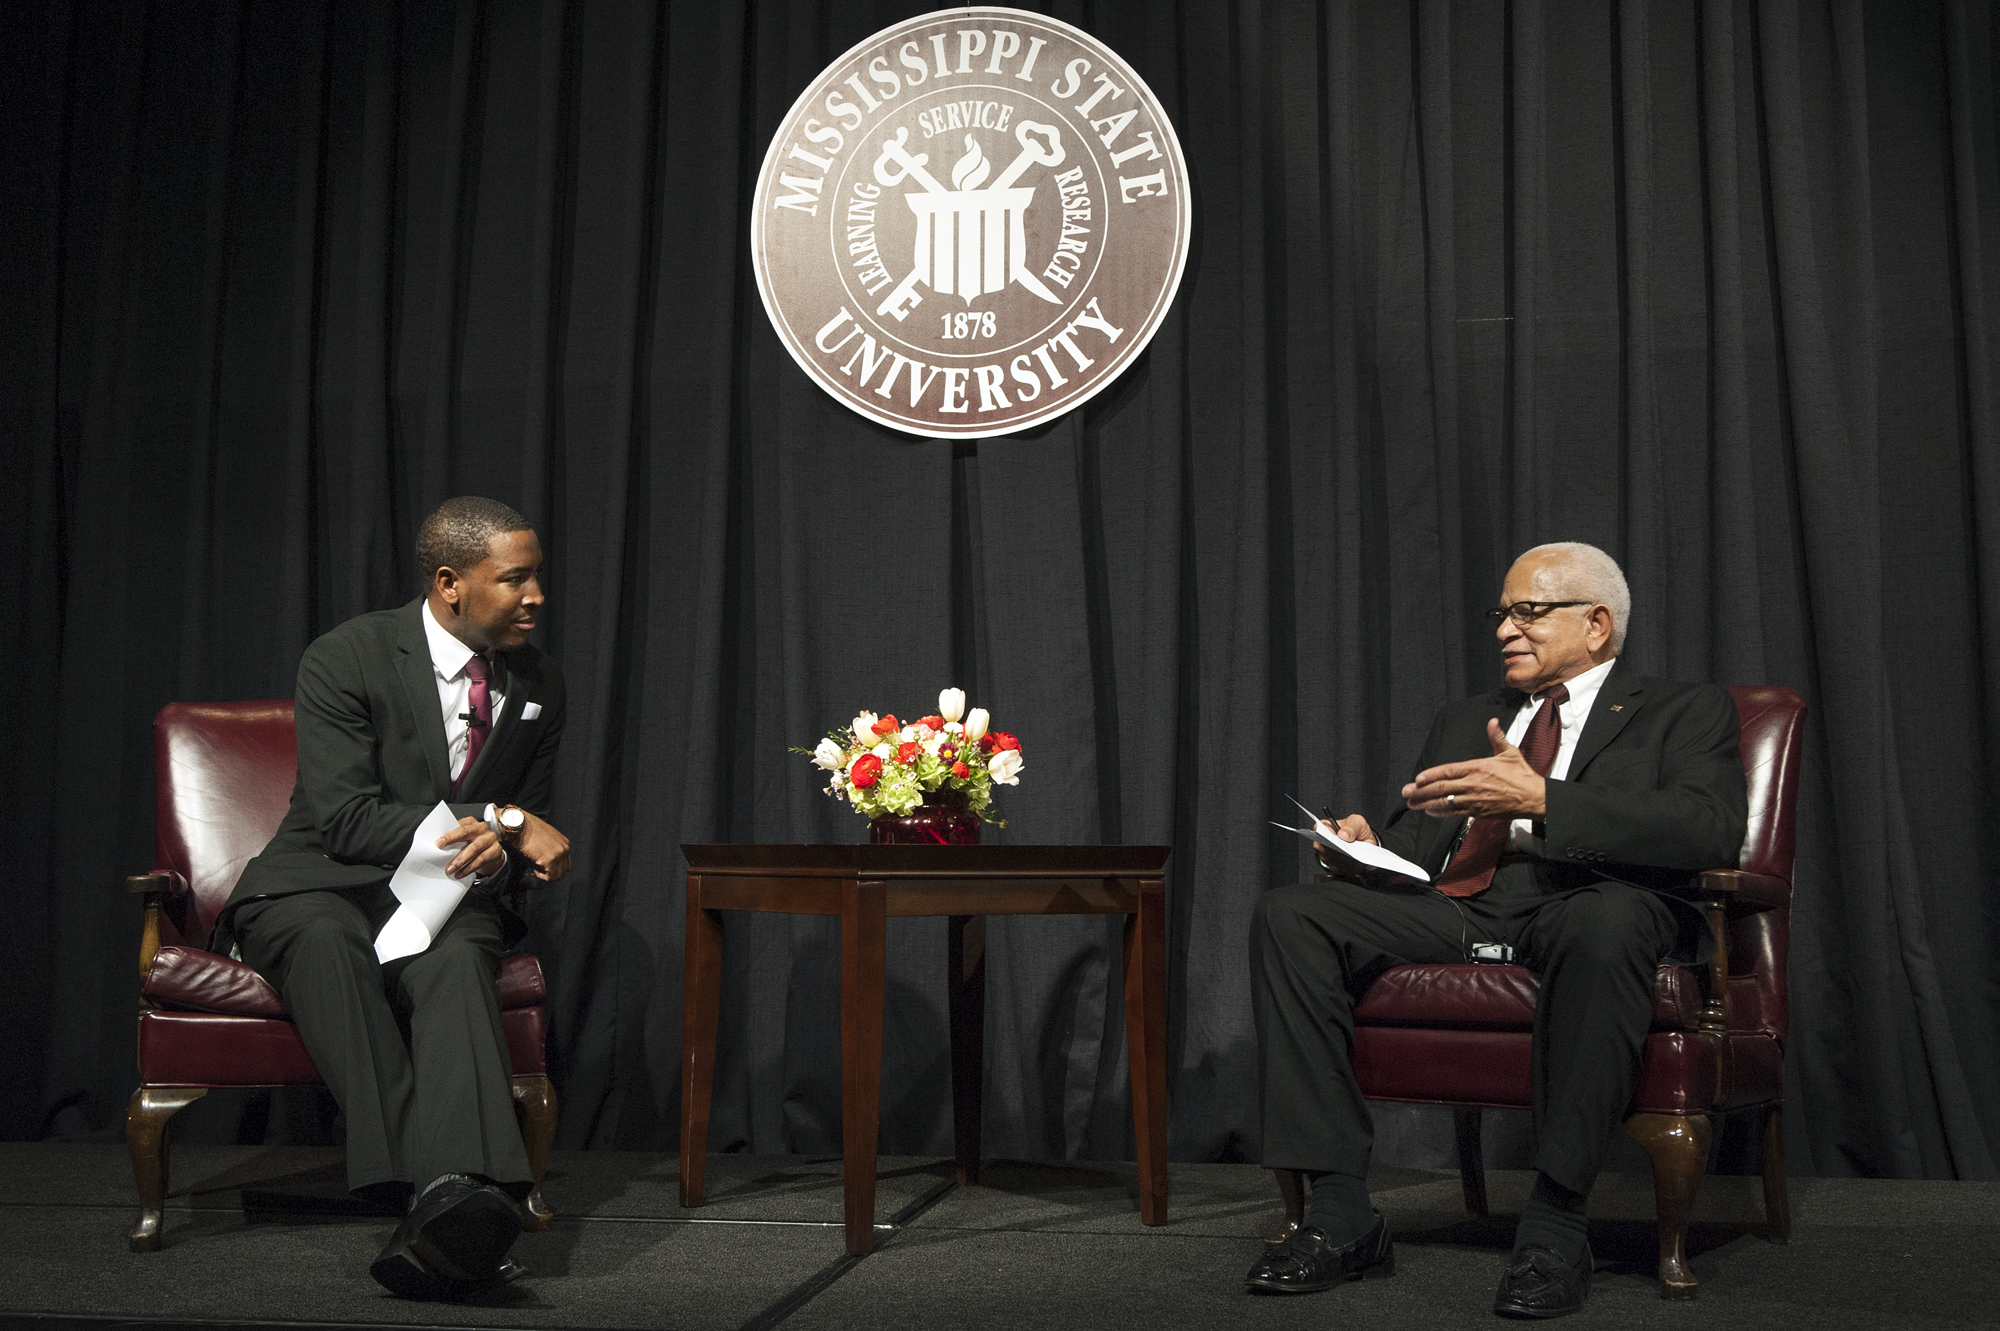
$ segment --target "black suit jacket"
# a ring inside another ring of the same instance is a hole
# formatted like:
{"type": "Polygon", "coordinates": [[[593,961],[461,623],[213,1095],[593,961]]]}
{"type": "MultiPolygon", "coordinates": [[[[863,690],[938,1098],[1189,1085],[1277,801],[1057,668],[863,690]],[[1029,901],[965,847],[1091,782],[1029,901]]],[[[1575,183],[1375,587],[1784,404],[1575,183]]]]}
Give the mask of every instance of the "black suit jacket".
{"type": "MultiPolygon", "coordinates": [[[[1501,873],[1532,872],[1548,890],[1562,890],[1607,879],[1633,883],[1666,896],[1682,922],[1682,958],[1706,956],[1713,944],[1700,914],[1687,897],[1696,871],[1735,865],[1747,822],[1746,782],[1739,752],[1740,722],[1734,699],[1721,687],[1641,676],[1620,661],[1609,672],[1590,711],[1564,780],[1548,782],[1547,815],[1536,827],[1535,848],[1541,862],[1503,866],[1501,873]]],[[[1504,689],[1447,705],[1439,711],[1414,770],[1493,754],[1485,723],[1496,718],[1505,730],[1528,698],[1515,690],[1504,689]]],[[[1379,833],[1382,845],[1435,873],[1444,866],[1465,820],[1435,818],[1399,806],[1379,833]]]]}
{"type": "MultiPolygon", "coordinates": [[[[352,889],[385,883],[408,851],[416,827],[441,799],[459,816],[481,816],[487,803],[515,803],[542,817],[548,817],[556,755],[565,713],[564,682],[554,662],[531,645],[498,656],[504,679],[495,681],[506,699],[487,742],[453,802],[443,717],[419,599],[394,610],[370,613],[348,621],[311,643],[301,659],[295,701],[299,773],[288,812],[273,840],[247,864],[217,922],[211,948],[227,952],[233,940],[233,910],[247,900],[304,891],[352,889]],[[529,702],[540,704],[538,717],[522,719],[529,702]]],[[[526,929],[518,917],[504,908],[510,947],[526,929]]]]}

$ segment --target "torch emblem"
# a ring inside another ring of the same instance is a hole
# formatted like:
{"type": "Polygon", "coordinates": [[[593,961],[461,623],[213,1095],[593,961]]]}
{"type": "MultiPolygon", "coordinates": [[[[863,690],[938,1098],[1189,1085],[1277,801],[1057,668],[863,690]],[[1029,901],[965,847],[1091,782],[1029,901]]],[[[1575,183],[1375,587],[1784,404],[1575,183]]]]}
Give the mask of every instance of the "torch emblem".
{"type": "Polygon", "coordinates": [[[924,188],[901,196],[917,218],[911,270],[878,307],[877,313],[901,321],[923,298],[916,288],[920,281],[938,295],[958,295],[969,305],[976,297],[1000,292],[1015,281],[1044,301],[1058,305],[1062,302],[1027,265],[1024,216],[1037,191],[1014,184],[1032,165],[1060,166],[1066,155],[1058,128],[1024,120],[1015,131],[1021,151],[989,186],[985,184],[993,169],[973,135],[965,135],[967,151],[951,169],[953,188],[948,189],[926,170],[928,155],[907,153],[908,129],[900,128],[882,143],[873,173],[877,183],[892,187],[912,178],[924,188]]]}

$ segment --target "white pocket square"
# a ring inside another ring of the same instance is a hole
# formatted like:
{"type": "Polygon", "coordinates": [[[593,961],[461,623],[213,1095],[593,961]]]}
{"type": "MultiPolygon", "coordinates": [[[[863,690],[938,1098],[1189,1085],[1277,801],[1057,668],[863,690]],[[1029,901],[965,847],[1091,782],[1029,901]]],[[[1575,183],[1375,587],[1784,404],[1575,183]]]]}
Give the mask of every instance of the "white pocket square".
{"type": "Polygon", "coordinates": [[[540,704],[531,701],[524,704],[521,718],[524,722],[536,719],[540,716],[542,709],[540,704]]]}

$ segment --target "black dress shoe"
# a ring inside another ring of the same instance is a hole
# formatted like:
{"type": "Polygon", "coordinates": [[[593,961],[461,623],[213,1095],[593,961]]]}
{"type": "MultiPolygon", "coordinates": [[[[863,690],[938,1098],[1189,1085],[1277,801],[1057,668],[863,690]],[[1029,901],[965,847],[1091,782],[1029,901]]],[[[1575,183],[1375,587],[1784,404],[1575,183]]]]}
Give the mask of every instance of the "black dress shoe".
{"type": "Polygon", "coordinates": [[[527,1268],[513,1258],[509,1257],[502,1260],[496,1272],[490,1280],[482,1284],[481,1288],[488,1288],[509,1283],[528,1274],[527,1268]]]}
{"type": "Polygon", "coordinates": [[[402,1297],[435,1301],[460,1301],[479,1297],[527,1275],[527,1268],[513,1258],[503,1258],[491,1276],[475,1281],[458,1281],[439,1276],[405,1251],[393,1252],[393,1243],[370,1269],[379,1282],[402,1297]]]}
{"type": "Polygon", "coordinates": [[[1496,1296],[1494,1311],[1501,1316],[1524,1319],[1543,1319],[1564,1316],[1582,1310],[1594,1261],[1586,1244],[1581,1266],[1573,1266],[1549,1248],[1531,1245],[1514,1254],[1504,1272],[1496,1296]]]}
{"type": "Polygon", "coordinates": [[[501,1189],[455,1176],[433,1186],[420,1197],[371,1267],[373,1278],[399,1296],[422,1299],[448,1299],[513,1278],[521,1270],[506,1257],[521,1228],[519,1206],[501,1189]]]}
{"type": "Polygon", "coordinates": [[[476,1282],[467,1283],[453,1282],[448,1298],[454,1300],[473,1298],[489,1293],[528,1274],[527,1268],[511,1257],[502,1259],[498,1267],[490,1277],[476,1282]]]}
{"type": "Polygon", "coordinates": [[[1322,1230],[1311,1226],[1299,1228],[1284,1244],[1271,1247],[1246,1275],[1246,1290],[1255,1294],[1290,1294],[1318,1292],[1353,1279],[1386,1277],[1394,1272],[1394,1253],[1387,1221],[1377,1213],[1374,1226],[1359,1238],[1343,1246],[1333,1247],[1322,1230]]]}

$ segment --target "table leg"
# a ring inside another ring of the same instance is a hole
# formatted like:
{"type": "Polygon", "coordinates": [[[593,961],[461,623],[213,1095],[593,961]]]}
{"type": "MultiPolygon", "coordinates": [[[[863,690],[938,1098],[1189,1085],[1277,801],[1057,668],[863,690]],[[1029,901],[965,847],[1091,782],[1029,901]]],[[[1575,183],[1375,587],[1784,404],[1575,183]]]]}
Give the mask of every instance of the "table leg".
{"type": "Polygon", "coordinates": [[[956,1179],[961,1186],[978,1183],[982,1138],[983,1054],[985,1000],[986,917],[962,914],[948,918],[948,977],[956,1179]]]}
{"type": "Polygon", "coordinates": [[[1166,1158],[1166,978],[1164,882],[1158,878],[1140,881],[1138,909],[1127,919],[1124,944],[1124,974],[1127,1038],[1139,1180],[1141,1220],[1146,1226],[1166,1224],[1168,1197],[1166,1158]]]}
{"type": "Polygon", "coordinates": [[[852,1254],[872,1251],[877,1161],[885,979],[885,884],[880,881],[849,881],[842,883],[841,942],[841,1022],[846,1250],[852,1254]]]}
{"type": "Polygon", "coordinates": [[[690,874],[688,880],[684,964],[683,1049],[680,1161],[680,1205],[691,1208],[703,1205],[705,1161],[717,1035],[723,937],[719,912],[702,909],[699,876],[690,874]]]}

